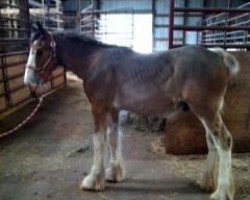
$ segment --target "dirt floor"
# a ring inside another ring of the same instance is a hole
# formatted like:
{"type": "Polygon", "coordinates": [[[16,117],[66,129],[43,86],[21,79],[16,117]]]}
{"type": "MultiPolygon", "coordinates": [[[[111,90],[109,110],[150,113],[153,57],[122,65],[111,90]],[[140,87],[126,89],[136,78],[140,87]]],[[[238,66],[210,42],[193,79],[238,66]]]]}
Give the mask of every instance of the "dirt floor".
{"type": "MultiPolygon", "coordinates": [[[[196,179],[201,176],[204,166],[204,156],[174,156],[156,152],[152,148],[152,142],[159,138],[159,133],[154,133],[140,132],[128,127],[124,127],[124,153],[126,161],[127,174],[125,182],[119,183],[107,183],[107,189],[103,192],[88,192],[79,190],[78,186],[83,177],[88,173],[92,163],[93,152],[91,134],[93,130],[90,108],[87,100],[83,93],[81,82],[70,78],[67,88],[63,89],[48,97],[39,112],[30,123],[10,137],[1,139],[0,144],[0,200],[43,200],[47,199],[60,200],[78,200],[82,199],[105,200],[114,200],[118,199],[123,200],[131,199],[158,200],[194,200],[207,199],[209,196],[199,189],[195,183],[196,179]]],[[[250,154],[236,154],[233,160],[233,168],[236,179],[237,193],[236,199],[250,199],[250,154]]],[[[17,114],[11,116],[4,120],[0,121],[1,131],[12,126],[20,120],[31,110],[34,105],[30,105],[17,114]]]]}

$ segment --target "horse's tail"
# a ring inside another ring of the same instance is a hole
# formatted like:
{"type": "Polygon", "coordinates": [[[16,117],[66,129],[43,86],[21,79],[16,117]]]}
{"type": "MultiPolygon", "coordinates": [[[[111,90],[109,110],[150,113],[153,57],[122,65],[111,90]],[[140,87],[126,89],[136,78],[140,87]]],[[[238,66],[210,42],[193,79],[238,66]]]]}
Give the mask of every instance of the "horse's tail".
{"type": "Polygon", "coordinates": [[[238,73],[240,69],[238,60],[231,54],[220,48],[217,48],[213,49],[208,49],[210,50],[217,53],[221,56],[226,67],[228,68],[230,76],[232,76],[238,73]]]}

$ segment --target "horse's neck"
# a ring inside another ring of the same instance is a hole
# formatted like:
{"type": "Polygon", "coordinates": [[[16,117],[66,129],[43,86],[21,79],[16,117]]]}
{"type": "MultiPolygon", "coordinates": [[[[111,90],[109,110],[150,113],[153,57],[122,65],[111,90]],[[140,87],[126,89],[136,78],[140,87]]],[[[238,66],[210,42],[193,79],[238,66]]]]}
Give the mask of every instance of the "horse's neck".
{"type": "Polygon", "coordinates": [[[57,53],[59,65],[61,65],[73,72],[77,75],[82,79],[85,79],[86,74],[88,69],[91,64],[91,59],[88,59],[95,54],[99,49],[100,51],[100,47],[90,46],[82,44],[80,45],[70,41],[64,38],[62,39],[59,37],[56,38],[57,41],[58,51],[57,53]]]}

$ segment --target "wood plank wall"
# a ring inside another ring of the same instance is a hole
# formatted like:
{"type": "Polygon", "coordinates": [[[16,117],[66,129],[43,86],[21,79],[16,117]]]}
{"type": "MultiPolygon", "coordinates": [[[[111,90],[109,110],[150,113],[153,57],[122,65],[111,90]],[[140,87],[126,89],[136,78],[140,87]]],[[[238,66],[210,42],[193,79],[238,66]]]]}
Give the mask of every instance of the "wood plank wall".
{"type": "MultiPolygon", "coordinates": [[[[18,52],[12,53],[0,54],[0,118],[4,116],[14,109],[15,109],[21,105],[26,103],[32,99],[30,92],[28,87],[23,84],[23,77],[25,69],[25,65],[27,58],[27,52],[18,52]]],[[[51,90],[64,86],[66,83],[65,71],[62,67],[58,67],[54,72],[53,70],[50,80],[46,83],[44,88],[46,88],[45,93],[51,90]]]]}

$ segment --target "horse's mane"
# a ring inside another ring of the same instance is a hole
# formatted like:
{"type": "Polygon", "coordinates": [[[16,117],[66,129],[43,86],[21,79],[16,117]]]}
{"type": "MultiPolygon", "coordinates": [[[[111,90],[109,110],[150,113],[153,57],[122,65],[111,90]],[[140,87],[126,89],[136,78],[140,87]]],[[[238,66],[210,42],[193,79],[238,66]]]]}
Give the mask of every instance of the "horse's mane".
{"type": "Polygon", "coordinates": [[[66,38],[72,41],[72,42],[83,43],[87,45],[89,45],[99,47],[114,47],[114,45],[111,45],[103,43],[95,39],[85,35],[80,35],[76,33],[72,32],[61,32],[59,33],[55,33],[55,35],[59,35],[58,36],[66,38]]]}

